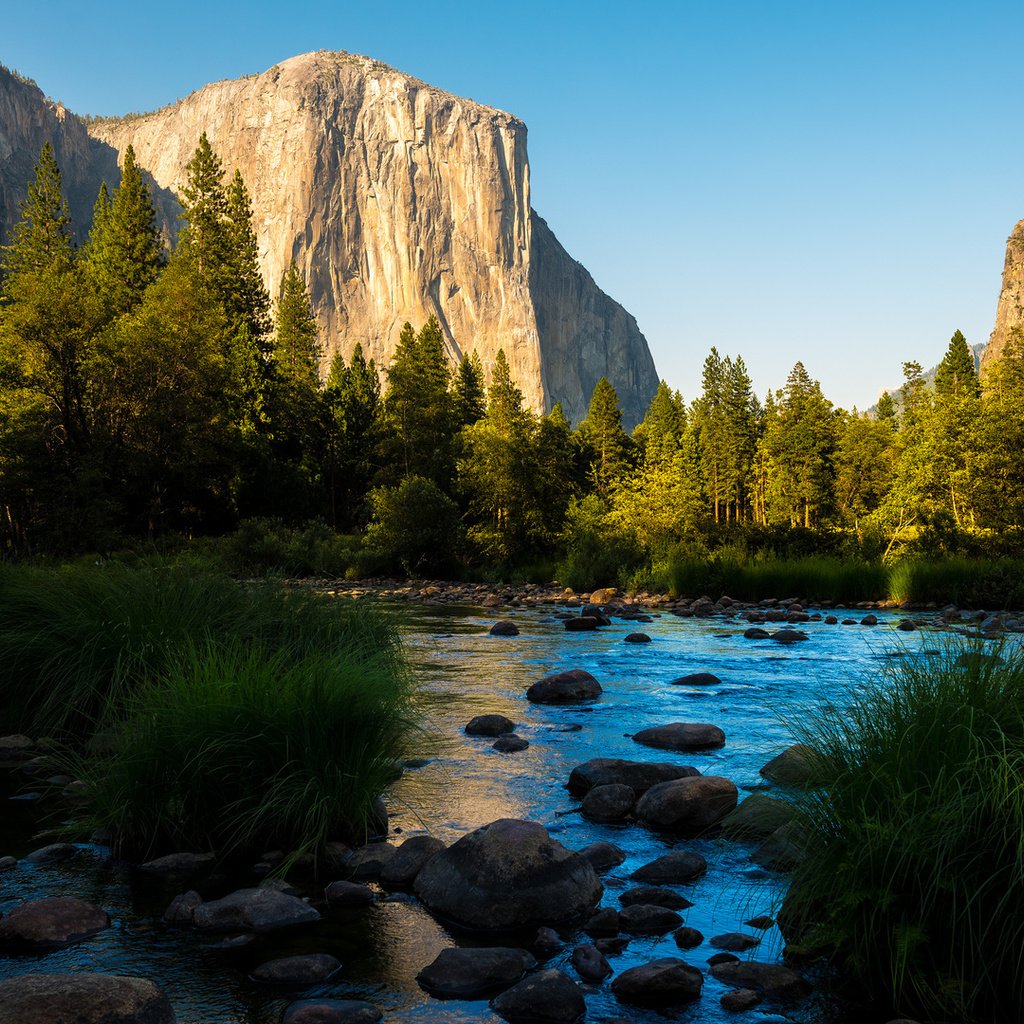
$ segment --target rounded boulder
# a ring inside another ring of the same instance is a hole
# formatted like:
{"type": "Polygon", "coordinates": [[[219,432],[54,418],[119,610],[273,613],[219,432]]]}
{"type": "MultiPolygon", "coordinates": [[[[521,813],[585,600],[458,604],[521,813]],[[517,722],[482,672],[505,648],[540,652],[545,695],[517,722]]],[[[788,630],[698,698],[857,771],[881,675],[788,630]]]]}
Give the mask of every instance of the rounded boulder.
{"type": "Polygon", "coordinates": [[[156,984],[145,979],[98,973],[60,973],[56,974],[29,974],[0,981],[0,1024],[175,1024],[175,1015],[166,996],[156,984]]]}
{"type": "Polygon", "coordinates": [[[561,704],[578,703],[597,699],[603,692],[600,684],[588,671],[576,669],[547,676],[529,686],[526,695],[528,700],[533,703],[548,704],[561,704]]]}
{"type": "Polygon", "coordinates": [[[725,778],[713,776],[701,776],[692,778],[679,779],[653,787],[637,802],[636,816],[651,827],[669,829],[691,836],[701,834],[718,823],[736,807],[738,794],[735,784],[725,778]]]}

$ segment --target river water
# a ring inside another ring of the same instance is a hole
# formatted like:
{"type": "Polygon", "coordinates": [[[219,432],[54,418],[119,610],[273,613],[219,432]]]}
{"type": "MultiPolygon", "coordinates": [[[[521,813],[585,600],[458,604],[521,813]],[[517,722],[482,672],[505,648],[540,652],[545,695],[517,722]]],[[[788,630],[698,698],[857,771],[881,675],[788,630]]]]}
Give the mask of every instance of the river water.
{"type": "MultiPolygon", "coordinates": [[[[793,740],[787,722],[823,702],[840,707],[895,654],[913,656],[935,644],[935,635],[897,633],[892,615],[873,627],[801,623],[810,640],[787,646],[743,639],[744,621],[657,616],[646,624],[618,621],[596,632],[568,633],[548,609],[507,612],[522,632],[514,638],[488,636],[495,615],[478,610],[419,607],[400,611],[407,652],[422,680],[429,719],[421,762],[415,762],[387,795],[394,841],[426,831],[447,842],[500,817],[540,820],[563,845],[577,849],[601,839],[622,847],[628,859],[605,875],[604,905],[615,907],[632,871],[677,845],[697,851],[709,861],[708,875],[678,890],[695,904],[681,915],[706,937],[701,947],[680,953],[671,937],[634,937],[625,952],[609,959],[616,973],[656,957],[677,956],[706,971],[712,935],[745,929],[743,921],[777,908],[785,879],[759,868],[750,858],[752,847],[719,839],[678,842],[638,826],[597,825],[584,820],[564,787],[573,766],[596,756],[677,762],[732,779],[742,792],[767,786],[758,769],[793,740]],[[711,722],[726,731],[726,747],[709,753],[681,755],[639,746],[629,736],[644,727],[678,721],[711,722]],[[548,673],[574,668],[588,669],[605,688],[601,701],[582,707],[536,706],[525,701],[525,688],[548,673]],[[521,753],[497,754],[488,739],[466,737],[461,728],[473,715],[490,711],[508,715],[531,746],[521,753]],[[671,679],[697,671],[713,672],[723,683],[713,687],[671,686],[671,679]],[[640,628],[653,638],[649,645],[624,643],[625,635],[640,628]]],[[[211,948],[210,939],[160,925],[160,913],[180,886],[165,890],[106,864],[101,848],[83,846],[79,857],[59,868],[20,866],[0,876],[0,912],[27,898],[74,894],[103,906],[115,920],[114,927],[90,941],[37,958],[0,958],[0,977],[39,971],[101,971],[149,977],[165,987],[181,1024],[276,1024],[287,1000],[248,981],[248,971],[268,958],[300,952],[330,952],[344,964],[337,980],[302,993],[370,1000],[393,1022],[497,1022],[485,1001],[436,1001],[418,989],[414,976],[446,946],[511,944],[529,937],[453,934],[436,922],[411,897],[396,894],[367,908],[325,912],[323,922],[293,934],[268,935],[234,954],[211,948]]],[[[618,1004],[608,982],[587,988],[588,1020],[686,1021],[714,1024],[737,1019],[718,1004],[726,988],[706,973],[703,998],[687,1007],[661,1013],[618,1004]]],[[[37,809],[9,801],[0,825],[0,853],[19,856],[42,843],[31,839],[37,809]]],[[[739,1019],[760,1024],[786,1019],[814,1024],[847,1024],[847,1015],[817,997],[783,1017],[757,1009],[739,1019]]],[[[782,938],[771,928],[751,958],[777,960],[782,938]]],[[[573,946],[586,938],[566,931],[564,951],[547,962],[576,976],[568,962],[573,946]]]]}

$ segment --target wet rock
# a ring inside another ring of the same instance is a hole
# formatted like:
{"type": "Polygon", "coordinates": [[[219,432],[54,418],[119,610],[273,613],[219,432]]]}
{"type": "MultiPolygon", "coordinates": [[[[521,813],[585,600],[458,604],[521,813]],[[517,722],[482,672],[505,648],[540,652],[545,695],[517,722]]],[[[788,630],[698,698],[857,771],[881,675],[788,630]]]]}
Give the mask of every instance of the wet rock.
{"type": "Polygon", "coordinates": [[[684,752],[702,751],[722,748],[725,744],[725,734],[721,729],[713,725],[704,723],[671,723],[641,730],[633,735],[633,741],[646,746],[661,749],[684,752]]]}
{"type": "Polygon", "coordinates": [[[575,948],[571,957],[571,961],[574,968],[583,979],[588,981],[599,982],[612,973],[612,969],[606,958],[594,944],[586,943],[575,948]]]}
{"type": "Polygon", "coordinates": [[[8,856],[0,857],[0,872],[11,870],[16,867],[17,863],[16,857],[8,856]]]}
{"type": "Polygon", "coordinates": [[[730,1012],[739,1013],[752,1009],[762,1001],[760,994],[751,989],[735,989],[721,996],[720,1003],[723,1008],[730,1012]]]}
{"type": "Polygon", "coordinates": [[[635,870],[631,876],[634,880],[659,884],[684,884],[692,881],[704,874],[707,869],[707,863],[701,855],[689,851],[674,850],[635,870]]]}
{"type": "Polygon", "coordinates": [[[562,940],[555,930],[546,926],[542,926],[538,930],[534,940],[533,947],[538,954],[543,957],[548,957],[553,955],[561,949],[562,945],[562,940]]]}
{"type": "Polygon", "coordinates": [[[713,776],[697,776],[659,784],[646,792],[638,801],[635,811],[638,818],[652,827],[674,830],[689,836],[699,835],[718,823],[737,806],[737,788],[729,779],[713,776]]]}
{"type": "Polygon", "coordinates": [[[139,870],[148,874],[163,876],[190,876],[205,873],[212,867],[215,861],[215,856],[211,853],[200,854],[183,852],[168,855],[144,863],[139,866],[139,870]]]}
{"type": "Polygon", "coordinates": [[[869,626],[873,626],[878,624],[878,620],[876,616],[872,614],[868,614],[861,619],[860,622],[863,625],[869,626]]]}
{"type": "Polygon", "coordinates": [[[262,964],[254,970],[250,976],[253,981],[260,983],[287,986],[306,986],[324,982],[340,970],[342,965],[336,958],[327,954],[305,954],[275,959],[262,964]]]}
{"type": "Polygon", "coordinates": [[[606,907],[598,909],[587,921],[583,930],[592,937],[614,935],[619,932],[619,912],[613,908],[606,907]]]}
{"type": "Polygon", "coordinates": [[[603,691],[599,682],[588,671],[577,669],[547,676],[531,685],[528,689],[526,695],[529,702],[545,704],[559,704],[578,703],[597,699],[603,691]]]}
{"type": "Polygon", "coordinates": [[[798,642],[807,641],[809,638],[807,634],[802,631],[787,629],[781,629],[772,634],[770,638],[774,642],[786,645],[798,642]]]}
{"type": "Polygon", "coordinates": [[[584,916],[596,905],[604,889],[591,863],[550,837],[542,824],[514,819],[501,819],[472,832],[430,859],[416,878],[415,891],[430,910],[463,926],[487,929],[495,929],[554,923],[584,916]]]}
{"type": "Polygon", "coordinates": [[[387,865],[397,852],[397,848],[386,842],[374,842],[355,849],[346,863],[345,870],[351,879],[358,880],[374,880],[379,878],[387,865]]]}
{"type": "Polygon", "coordinates": [[[691,901],[670,889],[656,886],[637,886],[624,891],[619,898],[623,906],[642,904],[660,906],[672,910],[686,909],[694,905],[691,901]]]}
{"type": "Polygon", "coordinates": [[[547,969],[527,977],[491,1001],[491,1007],[502,1018],[514,1024],[521,1021],[542,1022],[553,1024],[573,1024],[584,1016],[586,1008],[583,994],[576,982],[559,970],[547,969]]]}
{"type": "Polygon", "coordinates": [[[582,801],[582,814],[589,820],[601,823],[620,821],[629,816],[633,809],[636,799],[635,793],[631,787],[618,783],[595,786],[587,792],[582,801]]]}
{"type": "Polygon", "coordinates": [[[627,855],[618,847],[611,843],[604,841],[597,841],[579,850],[578,853],[589,861],[597,872],[602,873],[624,862],[627,855]]]}
{"type": "Polygon", "coordinates": [[[826,624],[833,625],[837,624],[839,620],[835,615],[829,614],[822,620],[826,624]]]}
{"type": "Polygon", "coordinates": [[[247,930],[263,932],[319,920],[320,914],[302,899],[269,889],[249,888],[236,891],[220,899],[203,903],[195,909],[193,920],[196,927],[205,931],[238,931],[247,930]]]}
{"type": "Polygon", "coordinates": [[[743,638],[751,640],[765,640],[770,638],[772,634],[760,627],[749,627],[743,634],[743,638]]]}
{"type": "Polygon", "coordinates": [[[755,862],[771,870],[784,871],[791,871],[803,861],[804,853],[797,822],[793,821],[782,826],[770,835],[750,856],[755,862]]]}
{"type": "Polygon", "coordinates": [[[771,928],[775,923],[774,919],[767,915],[760,915],[744,922],[745,925],[759,930],[765,930],[771,928]]]}
{"type": "Polygon", "coordinates": [[[676,943],[681,949],[691,949],[701,945],[704,940],[703,934],[698,930],[691,927],[685,926],[676,930],[673,936],[676,943]]]}
{"type": "Polygon", "coordinates": [[[677,779],[699,776],[696,768],[669,763],[643,762],[609,758],[595,758],[573,768],[566,787],[575,795],[583,795],[598,786],[616,784],[628,786],[639,796],[657,784],[677,779]]]}
{"type": "Polygon", "coordinates": [[[304,890],[281,878],[267,878],[260,881],[258,887],[262,889],[269,889],[289,895],[294,896],[300,896],[304,894],[304,890]]]}
{"type": "Polygon", "coordinates": [[[622,1001],[653,1005],[669,1005],[692,1001],[700,998],[703,982],[703,975],[699,970],[674,957],[664,957],[625,971],[612,982],[612,992],[622,1001]]]}
{"type": "Polygon", "coordinates": [[[771,781],[788,786],[800,788],[810,788],[818,769],[820,758],[816,751],[807,744],[798,743],[789,747],[762,767],[760,774],[771,781]]]}
{"type": "Polygon", "coordinates": [[[231,953],[246,949],[256,941],[256,936],[250,932],[243,932],[238,934],[226,936],[218,940],[205,945],[204,948],[220,952],[231,953]]]}
{"type": "Polygon", "coordinates": [[[712,673],[703,672],[699,672],[682,676],[671,681],[671,685],[696,686],[714,686],[721,685],[721,679],[712,673]]]}
{"type": "Polygon", "coordinates": [[[464,731],[467,735],[473,736],[496,737],[513,732],[515,728],[515,723],[504,715],[496,714],[485,714],[476,716],[465,726],[464,731]]]}
{"type": "Polygon", "coordinates": [[[743,952],[759,945],[761,940],[754,936],[736,932],[731,932],[713,936],[710,940],[710,945],[714,948],[733,953],[743,952]]]}
{"type": "Polygon", "coordinates": [[[712,966],[734,962],[738,962],[739,958],[734,954],[726,952],[720,952],[711,956],[707,959],[707,963],[712,966]]]}
{"type": "Polygon", "coordinates": [[[581,616],[565,619],[563,623],[565,630],[574,632],[591,631],[596,630],[601,623],[599,619],[595,616],[581,616]]]}
{"type": "Polygon", "coordinates": [[[625,635],[623,642],[635,644],[646,644],[652,642],[652,638],[648,634],[641,632],[636,632],[625,635]]]}
{"type": "Polygon", "coordinates": [[[608,588],[603,588],[593,591],[590,595],[590,602],[595,605],[602,606],[612,601],[619,595],[617,588],[608,588]]]}
{"type": "Polygon", "coordinates": [[[327,999],[309,999],[295,1002],[287,1007],[281,1019],[281,1024],[376,1024],[384,1015],[372,1004],[359,1000],[327,999]]]}
{"type": "Polygon", "coordinates": [[[526,971],[536,966],[535,958],[524,950],[504,947],[475,947],[471,948],[450,948],[442,950],[431,964],[421,970],[416,977],[417,982],[429,993],[437,998],[475,999],[509,987],[521,979],[526,971]]]}
{"type": "Polygon", "coordinates": [[[195,910],[203,901],[201,895],[194,889],[174,897],[164,912],[163,918],[168,924],[188,926],[192,924],[195,910]]]}
{"type": "Polygon", "coordinates": [[[326,887],[324,895],[328,904],[335,906],[359,906],[371,904],[376,898],[374,891],[364,884],[346,881],[336,881],[331,883],[326,887]]]}
{"type": "Polygon", "coordinates": [[[110,927],[110,916],[99,907],[76,898],[68,897],[50,897],[24,903],[11,909],[0,921],[0,948],[16,952],[32,952],[58,949],[87,939],[110,927]]]}
{"type": "Polygon", "coordinates": [[[145,979],[97,973],[56,973],[52,974],[29,974],[0,981],[0,1024],[175,1024],[175,1015],[166,996],[156,984],[145,979]]]}
{"type": "Polygon", "coordinates": [[[917,624],[911,619],[903,619],[897,624],[897,629],[901,631],[916,631],[918,628],[917,624]]]}
{"type": "Polygon", "coordinates": [[[428,835],[409,837],[398,848],[394,855],[387,860],[381,871],[381,881],[386,885],[398,886],[411,885],[422,868],[430,858],[445,848],[443,841],[428,835]]]}
{"type": "Polygon", "coordinates": [[[776,1001],[786,1001],[802,999],[810,992],[810,986],[799,974],[787,967],[779,965],[737,960],[737,961],[715,965],[710,969],[713,976],[724,983],[735,987],[752,989],[764,997],[776,1001]]]}
{"type": "Polygon", "coordinates": [[[629,937],[621,936],[608,936],[604,937],[596,938],[594,944],[598,951],[607,956],[616,955],[626,949],[630,942],[629,937]]]}
{"type": "Polygon", "coordinates": [[[506,619],[496,621],[489,631],[489,635],[503,637],[513,637],[519,635],[519,629],[513,621],[506,619]]]}
{"type": "Polygon", "coordinates": [[[73,844],[65,843],[54,843],[31,852],[25,856],[24,861],[39,866],[49,866],[62,863],[70,859],[77,853],[77,849],[73,844]]]}
{"type": "Polygon", "coordinates": [[[722,832],[728,839],[751,841],[764,840],[780,827],[792,820],[797,812],[792,804],[760,793],[753,793],[745,798],[722,822],[722,832]]]}
{"type": "Polygon", "coordinates": [[[0,737],[0,766],[11,766],[26,762],[34,756],[35,750],[35,745],[29,737],[22,734],[12,734],[0,737]]]}
{"type": "Polygon", "coordinates": [[[515,734],[500,737],[492,744],[492,748],[498,752],[505,753],[519,752],[527,749],[530,745],[528,740],[515,734]]]}
{"type": "Polygon", "coordinates": [[[683,922],[679,914],[672,910],[658,905],[632,904],[624,907],[619,916],[620,930],[629,934],[640,935],[663,935],[679,927],[683,922]]]}

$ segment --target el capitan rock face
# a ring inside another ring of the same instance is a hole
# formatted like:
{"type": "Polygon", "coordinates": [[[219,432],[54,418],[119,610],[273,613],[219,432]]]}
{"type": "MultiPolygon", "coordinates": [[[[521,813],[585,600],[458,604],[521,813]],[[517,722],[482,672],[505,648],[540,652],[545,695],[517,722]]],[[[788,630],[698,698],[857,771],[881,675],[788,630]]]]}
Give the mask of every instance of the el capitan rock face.
{"type": "Polygon", "coordinates": [[[404,321],[420,326],[433,313],[440,321],[453,359],[476,348],[488,369],[502,347],[528,404],[540,411],[560,401],[571,420],[583,417],[596,380],[606,375],[618,392],[627,426],[639,420],[656,387],[657,375],[645,340],[632,316],[599,289],[587,271],[567,254],[543,220],[531,208],[525,124],[511,115],[452,95],[362,56],[319,52],[291,58],[257,76],[213,83],[157,113],[88,124],[45,101],[38,90],[0,71],[0,153],[18,153],[18,164],[0,168],[0,228],[10,227],[43,141],[53,141],[78,223],[87,222],[101,178],[116,186],[115,164],[129,144],[158,187],[157,201],[168,230],[177,230],[175,196],[185,179],[185,167],[203,130],[229,173],[238,166],[252,195],[262,271],[273,295],[292,258],[308,280],[328,359],[339,351],[348,358],[357,340],[380,365],[388,365],[404,321]]]}
{"type": "Polygon", "coordinates": [[[1024,328],[1024,220],[1018,222],[1008,240],[1000,295],[997,308],[995,325],[981,360],[981,372],[987,370],[1003,353],[1011,331],[1015,327],[1024,328]]]}

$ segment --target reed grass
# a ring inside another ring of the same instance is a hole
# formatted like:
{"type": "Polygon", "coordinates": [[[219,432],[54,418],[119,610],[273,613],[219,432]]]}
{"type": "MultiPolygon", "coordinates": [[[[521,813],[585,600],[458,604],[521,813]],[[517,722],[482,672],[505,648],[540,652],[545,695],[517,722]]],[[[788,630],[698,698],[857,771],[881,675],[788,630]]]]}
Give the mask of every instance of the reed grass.
{"type": "Polygon", "coordinates": [[[1024,850],[1024,658],[1005,649],[1001,659],[986,651],[950,646],[936,659],[900,659],[877,682],[858,693],[848,711],[826,708],[797,721],[797,735],[821,752],[821,787],[801,802],[801,829],[807,858],[796,870],[780,919],[792,952],[829,955],[859,990],[903,1013],[923,1020],[1015,1024],[1024,1018],[1024,850]]]}

